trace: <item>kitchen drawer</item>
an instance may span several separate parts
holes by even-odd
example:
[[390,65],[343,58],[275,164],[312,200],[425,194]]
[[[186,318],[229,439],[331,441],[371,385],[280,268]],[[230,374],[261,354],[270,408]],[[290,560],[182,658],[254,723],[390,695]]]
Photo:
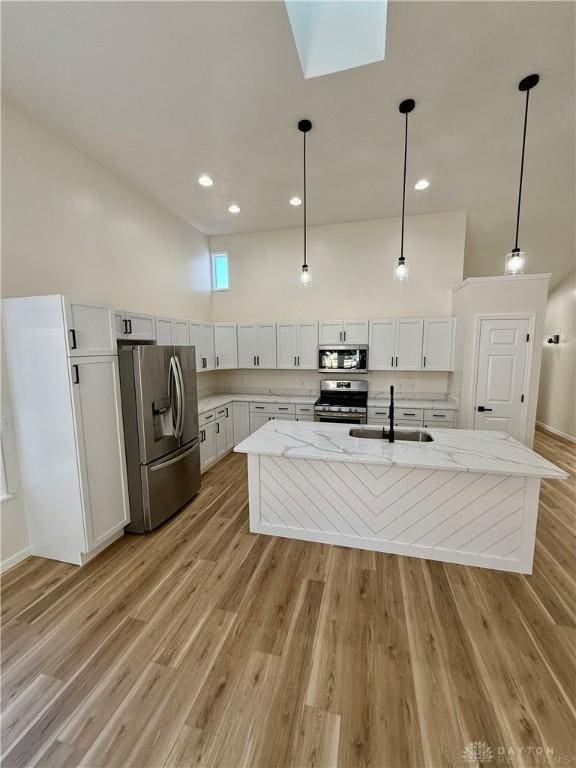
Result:
[[216,419],[229,417],[228,416],[229,412],[231,408],[231,404],[228,405],[219,407],[215,409]]
[[455,412],[453,410],[433,409],[425,409],[423,418],[426,423],[435,423],[439,424],[448,422],[452,424],[454,420],[454,416]]
[[199,426],[201,427],[212,422],[216,420],[216,413],[215,409],[210,411],[207,411],[199,415]]
[[[396,402],[395,407],[395,419],[400,420],[407,420],[422,421],[424,417],[424,413],[423,409],[403,407],[400,407]],[[373,419],[388,419],[389,410],[388,406],[373,406],[368,408],[368,418]]]
[[309,405],[295,405],[296,414],[307,415],[314,416],[314,405],[313,404]]
[[251,402],[250,405],[250,413],[259,413],[271,415],[282,414],[295,416],[295,408],[294,404],[287,403],[285,404],[282,403],[278,404],[273,403]]
[[[394,425],[396,427],[402,427],[406,428],[419,429],[424,425],[422,421],[399,420],[395,420]],[[379,426],[383,426],[388,427],[389,421],[387,418],[379,417],[377,418],[369,418],[367,423],[370,425]]]

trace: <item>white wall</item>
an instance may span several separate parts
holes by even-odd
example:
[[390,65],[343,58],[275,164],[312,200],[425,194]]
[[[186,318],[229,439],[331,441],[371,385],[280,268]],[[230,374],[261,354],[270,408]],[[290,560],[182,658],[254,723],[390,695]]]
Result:
[[526,444],[532,444],[537,402],[549,275],[504,276],[483,278],[469,278],[453,292],[453,314],[457,317],[458,327],[455,354],[455,370],[452,376],[451,393],[460,400],[458,424],[460,428],[472,429],[475,403],[476,339],[480,315],[499,315],[522,314],[535,316],[531,375],[528,388]]
[[7,104],[3,104],[2,134],[2,293],[3,297],[57,293],[67,293],[82,298],[109,302],[120,308],[199,319],[209,319],[211,312],[210,275],[207,238],[197,230],[49,131]]
[[[2,119],[2,297],[66,292],[77,297],[112,303],[119,308],[208,320],[211,315],[210,272],[208,244],[205,236],[106,169],[9,105],[4,104]],[[14,431],[8,428],[2,435],[10,484],[15,496],[1,506],[2,540],[0,554],[3,567],[7,567],[27,553],[28,535],[22,496],[18,491],[19,475]],[[2,415],[10,415],[11,409],[7,378],[2,371]]]
[[211,251],[226,250],[230,256],[231,291],[214,294],[213,307],[215,320],[245,322],[257,320],[271,321],[373,318],[402,315],[448,315],[451,311],[451,288],[463,278],[466,219],[464,211],[407,217],[405,250],[411,269],[411,279],[405,284],[393,283],[393,266],[398,257],[400,244],[400,220],[395,218],[311,227],[309,231],[309,262],[314,284],[310,289],[301,289],[298,284],[299,269],[302,263],[302,228],[210,237]]
[[[573,272],[558,285],[549,295],[546,310],[539,397],[537,413],[537,421],[544,426],[571,438],[576,441],[576,284],[576,272]],[[559,332],[561,342],[557,345],[547,344],[547,337]]]

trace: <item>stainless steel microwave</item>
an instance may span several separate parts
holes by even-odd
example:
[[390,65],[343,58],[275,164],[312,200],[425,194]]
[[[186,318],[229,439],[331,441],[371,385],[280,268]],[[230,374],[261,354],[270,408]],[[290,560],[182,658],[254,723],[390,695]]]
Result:
[[324,345],[318,347],[318,372],[325,373],[366,373],[368,369],[368,345]]

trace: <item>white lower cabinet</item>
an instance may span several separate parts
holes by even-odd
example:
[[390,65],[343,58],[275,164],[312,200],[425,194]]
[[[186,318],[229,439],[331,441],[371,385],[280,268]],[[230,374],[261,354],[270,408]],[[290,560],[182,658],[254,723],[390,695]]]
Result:
[[233,402],[232,407],[233,427],[234,445],[237,445],[249,436],[250,432],[250,408],[248,402]]
[[270,420],[270,416],[265,413],[250,413],[250,433],[254,432],[265,424]]
[[234,439],[234,423],[232,405],[231,403],[230,405],[226,406],[225,427],[226,443],[226,447],[227,451],[232,450],[235,444]]
[[211,421],[200,428],[200,455],[201,471],[203,471],[216,460],[216,438],[215,423]]
[[126,493],[125,472],[125,460],[119,388],[118,360],[115,355],[89,358],[75,358],[70,360],[70,378],[73,401],[75,429],[88,551],[98,547],[129,522],[129,507]]
[[215,442],[216,460],[220,459],[227,453],[226,436],[226,419],[225,415],[214,422],[215,436]]

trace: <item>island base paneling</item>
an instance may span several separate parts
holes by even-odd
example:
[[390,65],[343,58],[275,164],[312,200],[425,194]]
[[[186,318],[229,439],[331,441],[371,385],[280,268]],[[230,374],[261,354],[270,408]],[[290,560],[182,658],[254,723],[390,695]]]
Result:
[[261,455],[249,455],[250,530],[254,532],[369,550],[522,573],[531,573],[540,484],[540,479],[492,474],[299,459]]

